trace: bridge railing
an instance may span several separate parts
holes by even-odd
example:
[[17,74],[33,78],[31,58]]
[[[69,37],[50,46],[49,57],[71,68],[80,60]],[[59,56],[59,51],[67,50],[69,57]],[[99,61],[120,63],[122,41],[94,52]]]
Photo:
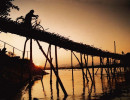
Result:
[[[11,57],[17,57],[22,58],[23,52],[23,51],[9,44],[8,43],[1,40],[0,41],[0,49],[3,50],[1,49],[6,48],[6,54]],[[25,54],[25,58],[28,59],[29,59],[29,51],[26,51]]]

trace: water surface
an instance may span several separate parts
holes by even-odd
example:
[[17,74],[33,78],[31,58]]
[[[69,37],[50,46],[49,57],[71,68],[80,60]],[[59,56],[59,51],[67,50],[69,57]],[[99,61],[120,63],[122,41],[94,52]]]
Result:
[[[52,87],[51,89],[50,78],[50,74],[44,75],[42,81],[40,80],[35,81],[30,88],[30,90],[28,86],[26,86],[20,91],[22,92],[18,94],[16,99],[19,100],[38,100],[49,100],[54,99],[54,100],[58,99],[63,100],[61,99],[72,100],[130,100],[130,89],[129,80],[124,76],[127,76],[123,73],[119,75],[118,73],[115,77],[108,78],[104,71],[104,73],[103,77],[101,80],[100,73],[100,69],[97,74],[96,76],[95,74],[95,85],[92,85],[90,78],[89,77],[89,82],[85,81],[85,87],[83,84],[82,71],[80,70],[74,70],[74,87],[73,89],[72,78],[72,71],[70,70],[59,70],[59,75],[64,86],[69,96],[66,98],[64,98],[64,95],[59,85],[59,97],[57,97],[56,82],[56,78],[54,74],[54,72],[52,76]],[[49,70],[46,72],[50,72]],[[95,71],[96,73],[96,68]]]

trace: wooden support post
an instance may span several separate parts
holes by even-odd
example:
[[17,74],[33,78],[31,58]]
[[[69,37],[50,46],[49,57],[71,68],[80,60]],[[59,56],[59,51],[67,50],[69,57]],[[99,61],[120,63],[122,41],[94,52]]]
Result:
[[90,76],[91,82],[92,80],[91,73],[90,72],[87,66],[88,66],[88,54],[87,57],[87,62],[86,60],[85,55],[84,53],[84,58],[85,62],[86,72],[87,82],[89,82],[89,80],[87,76],[87,71]]
[[31,71],[32,65],[32,39],[30,39],[30,59],[29,72],[29,100],[31,100],[32,99],[31,94],[31,82],[32,76],[31,72],[32,70]]
[[[24,44],[24,48],[23,52],[22,59],[24,59],[26,47],[26,44],[28,40],[27,38]],[[23,80],[23,67],[24,65],[22,63],[21,68],[21,80]],[[30,66],[29,65],[29,67],[30,67]]]
[[[82,59],[82,54],[80,53],[81,65],[82,71],[83,83],[83,96],[85,93],[85,83],[84,72]],[[86,76],[86,75],[85,74],[85,76]]]
[[94,71],[94,60],[92,55],[92,68],[93,80],[94,92],[96,92],[95,84],[95,80]]
[[109,58],[107,56],[107,68],[108,76],[110,76],[109,69]]
[[13,53],[12,57],[14,57],[14,50],[15,48],[13,46]]
[[27,51],[27,60],[28,58],[28,52],[30,51]]
[[32,61],[33,63],[32,58],[32,39],[30,39],[30,64],[29,68],[30,80],[28,81],[31,81],[32,77],[32,72],[31,74],[32,69],[31,71],[32,67]]
[[30,39],[30,60],[32,63],[32,39]]
[[[53,95],[52,82],[52,67],[50,63],[50,84],[51,96],[51,100],[53,100]],[[52,64],[51,50],[51,43],[50,45],[49,53],[50,55],[50,60]]]
[[92,57],[92,69],[93,77],[93,81],[95,81],[94,74],[94,67],[93,56]]
[[6,43],[4,41],[4,49],[6,47]]
[[[112,65],[112,58],[110,58],[110,65]],[[112,70],[112,66],[110,69],[111,71],[111,76],[113,74]]]
[[[50,83],[52,86],[52,68],[50,63]],[[52,64],[52,62],[51,51],[51,44],[50,46],[49,52],[50,56],[50,60]]]
[[[87,62],[85,56],[85,55],[84,53],[84,58],[86,67],[88,66],[88,54],[87,57]],[[87,74],[88,68],[86,68],[86,77],[87,77]]]
[[29,80],[29,88],[28,86],[29,90],[29,100],[32,100],[31,89],[31,85]]
[[[116,68],[117,67],[114,67],[114,71],[113,75],[115,78]],[[115,58],[114,60],[114,65],[115,63]]]
[[[27,38],[24,44],[24,47],[22,59],[24,59],[26,47],[26,44],[28,40]],[[26,53],[28,54],[28,52]],[[27,55],[27,56],[28,56],[29,55]]]
[[[50,47],[51,45],[48,46],[47,57],[49,55]],[[45,70],[47,63],[47,59],[46,59],[44,67],[44,71]]]
[[72,73],[72,82],[73,94],[74,96],[74,81],[73,68],[73,59],[72,55],[73,57],[72,52],[71,50],[71,61]]
[[[100,55],[100,68],[102,64],[102,57]],[[102,78],[103,72],[103,68],[101,68],[101,80]]]
[[[58,65],[57,52],[57,46],[55,46],[55,57],[56,69],[57,74],[59,77],[58,72]],[[57,77],[56,83],[57,93],[57,97],[59,97],[59,88],[58,81],[59,81]]]
[[[76,53],[72,52],[76,58],[80,65],[80,66],[82,70],[82,66],[78,58],[75,54]],[[86,74],[83,72],[84,75],[87,81],[87,79]]]
[[45,53],[42,48],[39,42],[36,40],[37,44],[38,44],[39,48],[43,54],[47,59],[48,61],[51,65],[51,67],[54,72],[54,73],[58,79],[60,81],[58,81],[62,89],[62,91],[63,91],[65,96],[69,96],[68,95],[62,83],[62,82],[57,74],[57,72],[54,67],[51,61]]
[[95,73],[96,76],[99,69],[98,67]]

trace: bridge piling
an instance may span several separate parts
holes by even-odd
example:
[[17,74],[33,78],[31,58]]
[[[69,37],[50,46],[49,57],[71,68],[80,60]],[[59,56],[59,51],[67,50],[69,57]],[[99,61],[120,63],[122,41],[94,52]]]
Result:
[[[57,51],[57,46],[55,46],[55,58],[56,68],[56,72],[59,77],[58,70],[58,64]],[[58,81],[59,81],[57,77],[56,81],[56,85],[57,93],[57,97],[59,97],[59,86]]]
[[[112,65],[112,58],[110,58],[110,65]],[[111,73],[111,76],[113,74],[112,70],[112,66],[110,69]]]
[[[87,57],[87,62],[85,56],[85,55],[84,53],[84,57],[86,68],[88,65],[88,54]],[[86,69],[86,78],[87,76],[87,67]]]
[[95,82],[94,71],[94,63],[93,59],[94,60],[92,55],[92,68],[93,80],[94,84]]
[[92,83],[94,87],[94,92],[96,92],[95,85],[95,81],[94,68],[94,63],[93,54],[92,57],[92,69],[93,79],[93,83]]
[[[22,58],[23,60],[25,56],[26,44],[28,40],[29,39],[26,39],[24,44],[24,48],[22,56]],[[21,80],[23,80],[23,63],[21,66]]]
[[110,75],[109,68],[109,57],[107,57],[107,62],[106,63],[108,75]]
[[85,53],[84,55],[85,64],[86,70],[86,78],[88,83],[89,81],[89,80],[87,76],[87,72],[89,74],[91,81],[92,83],[93,81],[89,68],[87,67],[88,65],[88,54],[87,56],[87,60],[86,62]]
[[73,51],[71,49],[71,61],[72,73],[72,82],[73,94],[74,96],[74,81],[73,68],[73,54],[72,53]]
[[14,53],[15,55],[14,50],[15,48],[13,46],[13,52],[12,57],[14,57]]
[[[102,57],[100,55],[100,67],[102,64]],[[103,68],[101,68],[101,77],[102,79],[103,72]]]
[[54,67],[54,66],[51,61],[46,54],[42,48],[39,42],[37,41],[39,40],[36,40],[37,44],[38,44],[39,48],[43,54],[47,59],[48,61],[51,65],[51,67],[55,75],[58,79],[58,81],[65,96],[66,98],[68,95],[62,83],[62,82],[57,74],[57,72]]
[[[78,58],[75,54],[76,53],[72,52],[75,57],[77,60],[79,64],[81,69],[83,68],[81,64],[81,63]],[[86,74],[83,72],[84,75],[87,81],[87,79]]]
[[32,56],[32,39],[30,39],[30,64],[29,69],[30,73],[29,71],[30,77],[30,82],[32,78],[31,67],[32,69],[32,61],[33,63]]
[[[24,44],[24,48],[22,58],[23,60],[25,56],[26,44],[28,40],[29,39],[26,39]],[[28,54],[27,53],[27,55],[28,55]]]
[[[50,63],[50,87],[51,95],[51,99],[53,100],[53,95],[52,82],[52,67]],[[49,50],[50,60],[52,64],[51,50],[51,43],[50,46]]]
[[6,43],[4,41],[4,49],[6,47]]
[[86,69],[86,73],[87,83],[89,82],[88,75],[87,76],[88,72],[87,73],[88,70],[87,65],[88,67],[88,54],[87,56],[87,60],[86,62],[85,53],[84,55],[85,65]]
[[80,53],[81,65],[80,65],[82,70],[82,74],[83,82],[83,96],[85,92],[85,87],[84,89],[85,85],[85,77],[83,77],[87,75],[84,75],[84,71],[82,58],[82,54]]
[[[50,84],[52,84],[52,68],[50,63]],[[51,44],[50,46],[49,52],[50,56],[50,60],[52,64],[52,62],[51,51]]]

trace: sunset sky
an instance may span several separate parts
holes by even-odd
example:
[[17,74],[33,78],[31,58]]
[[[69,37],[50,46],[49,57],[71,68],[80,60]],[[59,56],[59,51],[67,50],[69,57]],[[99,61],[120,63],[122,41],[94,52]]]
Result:
[[[112,52],[114,52],[114,41],[116,41],[117,51],[117,53],[122,53],[120,52],[124,51],[124,53],[130,52],[130,0],[15,0],[13,3],[18,6],[19,6],[20,10],[21,11],[11,10],[10,16],[14,21],[17,17],[22,16],[24,16],[32,9],[36,10],[34,14],[39,15],[39,20],[41,21],[41,25],[45,28],[44,29],[50,28],[46,31],[53,32],[54,32],[66,37],[77,42],[81,42],[85,44],[93,45],[95,47]],[[0,36],[0,40],[6,41],[8,43],[22,50],[23,50],[24,42],[26,38],[15,35],[8,33],[9,34],[1,33]],[[34,40],[33,45],[33,60],[35,64],[44,66],[45,59],[38,47]],[[67,51],[61,48],[62,49],[58,49],[58,51],[59,65],[70,64],[70,51]],[[46,43],[41,43],[45,51],[47,51],[47,48],[48,44]],[[53,57],[54,59],[54,45],[52,49]],[[27,50],[29,51],[29,41],[28,44]],[[75,65],[78,62],[74,61]],[[78,52],[77,55],[79,55]]]

